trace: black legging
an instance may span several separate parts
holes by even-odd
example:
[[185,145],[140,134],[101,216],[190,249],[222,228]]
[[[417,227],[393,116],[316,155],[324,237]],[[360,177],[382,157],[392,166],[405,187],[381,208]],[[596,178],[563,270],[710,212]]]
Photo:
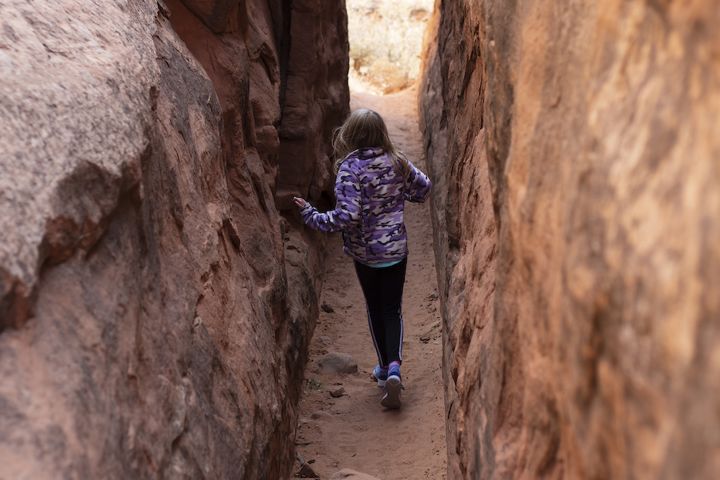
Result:
[[402,362],[403,321],[402,316],[402,299],[407,261],[407,257],[399,263],[388,267],[374,268],[355,261],[355,267],[366,301],[370,331],[378,357],[381,366],[387,366],[394,361]]

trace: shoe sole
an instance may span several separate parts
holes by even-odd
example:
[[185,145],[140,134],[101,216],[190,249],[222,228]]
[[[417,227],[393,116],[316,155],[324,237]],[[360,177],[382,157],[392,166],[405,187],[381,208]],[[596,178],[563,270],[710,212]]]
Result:
[[398,409],[401,407],[400,394],[402,389],[402,385],[400,377],[394,375],[389,377],[385,383],[385,390],[386,392],[381,401],[381,405],[390,409]]

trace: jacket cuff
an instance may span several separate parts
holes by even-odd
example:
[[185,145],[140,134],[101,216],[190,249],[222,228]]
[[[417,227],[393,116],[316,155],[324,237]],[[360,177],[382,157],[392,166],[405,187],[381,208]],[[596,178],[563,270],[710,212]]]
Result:
[[313,212],[314,208],[313,206],[308,203],[303,207],[301,208],[300,212],[303,217],[305,217]]

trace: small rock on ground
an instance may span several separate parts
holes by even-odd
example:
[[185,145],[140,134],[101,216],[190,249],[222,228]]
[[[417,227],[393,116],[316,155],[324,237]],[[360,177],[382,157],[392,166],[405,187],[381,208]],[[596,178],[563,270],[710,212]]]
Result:
[[331,476],[330,480],[380,480],[376,478],[376,477],[350,469],[344,469],[337,472]]
[[340,388],[333,389],[329,391],[330,395],[334,398],[338,398],[343,396],[345,394],[345,390],[344,387],[338,387]]
[[332,414],[329,413],[324,411],[316,411],[311,414],[311,419],[318,420],[316,419],[327,418],[332,418]]
[[320,359],[318,363],[322,371],[330,373],[355,373],[359,370],[356,362],[350,355],[342,353],[333,352],[329,352]]

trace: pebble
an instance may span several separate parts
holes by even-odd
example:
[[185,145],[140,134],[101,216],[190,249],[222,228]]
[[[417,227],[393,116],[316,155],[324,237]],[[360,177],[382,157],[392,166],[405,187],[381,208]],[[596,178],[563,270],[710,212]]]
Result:
[[325,411],[316,411],[311,414],[311,419],[318,420],[316,419],[327,418],[332,418],[332,414],[329,413]]
[[337,398],[341,397],[345,394],[345,390],[344,387],[340,387],[335,389],[329,391],[329,392],[332,397]]
[[330,352],[326,354],[319,360],[318,365],[323,372],[330,373],[345,373],[343,374],[357,373],[358,369],[357,363],[350,355],[342,353]]
[[377,478],[367,474],[350,469],[342,469],[331,476],[329,480],[379,480]]

